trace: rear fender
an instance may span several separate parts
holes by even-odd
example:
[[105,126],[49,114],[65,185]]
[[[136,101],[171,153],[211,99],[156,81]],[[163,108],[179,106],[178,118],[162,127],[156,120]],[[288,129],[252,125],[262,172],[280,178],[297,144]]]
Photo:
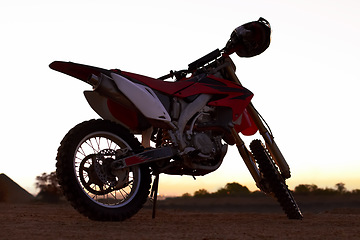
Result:
[[75,63],[71,62],[55,61],[49,65],[50,68],[54,70],[68,75],[83,81],[87,83],[89,79],[92,74],[99,76],[101,73],[110,76],[111,72],[112,71],[108,70],[91,66]]

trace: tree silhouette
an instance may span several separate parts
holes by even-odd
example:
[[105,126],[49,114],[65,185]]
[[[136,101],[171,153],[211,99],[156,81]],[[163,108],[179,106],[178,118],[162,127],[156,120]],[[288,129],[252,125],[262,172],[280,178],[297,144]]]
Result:
[[190,198],[191,196],[191,194],[189,193],[185,193],[181,196],[184,198]]
[[343,183],[338,183],[334,186],[336,186],[337,190],[340,194],[342,194],[346,192],[345,184]]
[[210,195],[210,193],[205,189],[200,189],[194,192],[194,197],[205,197]]
[[36,188],[40,189],[40,191],[37,196],[38,199],[49,202],[55,202],[59,201],[60,197],[62,196],[62,192],[56,176],[56,172],[51,172],[50,174],[44,173],[43,174],[36,177]]
[[319,189],[317,185],[313,184],[312,185],[308,184],[301,184],[297,186],[296,186],[294,190],[294,192],[299,194],[308,195],[312,193],[315,193]]
[[217,195],[245,195],[250,193],[249,189],[245,186],[243,186],[240,184],[236,182],[231,182],[233,183],[227,183],[224,188],[219,189],[216,193],[213,194]]

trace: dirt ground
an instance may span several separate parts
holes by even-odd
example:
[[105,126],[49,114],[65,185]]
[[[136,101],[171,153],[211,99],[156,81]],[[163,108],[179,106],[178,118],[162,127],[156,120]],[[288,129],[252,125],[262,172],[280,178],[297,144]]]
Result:
[[240,199],[203,199],[197,200],[191,199],[187,201],[171,200],[160,203],[155,220],[151,218],[152,213],[149,204],[129,220],[122,222],[97,222],[89,220],[76,212],[68,203],[52,204],[39,203],[19,204],[0,203],[0,239],[129,239],[198,239],[202,240],[221,239],[360,239],[360,198],[346,198],[346,202],[337,198],[324,198],[318,199],[298,198],[299,205],[303,208],[304,220],[288,220],[275,201],[270,200],[248,198]]

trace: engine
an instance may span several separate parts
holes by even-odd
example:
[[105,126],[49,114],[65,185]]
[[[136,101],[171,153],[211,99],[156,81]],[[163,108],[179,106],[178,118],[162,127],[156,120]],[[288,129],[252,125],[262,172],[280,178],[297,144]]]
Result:
[[194,135],[191,142],[192,142],[193,147],[199,151],[198,156],[204,157],[207,158],[211,157],[212,154],[216,153],[216,146],[215,142],[213,142],[208,134],[204,133],[194,133]]
[[217,169],[220,165],[227,151],[227,145],[222,143],[222,132],[224,131],[219,131],[216,121],[216,116],[214,119],[214,109],[208,108],[199,113],[195,116],[190,125],[188,125],[188,130],[184,132],[187,146],[182,157],[184,161],[184,165],[197,171],[213,171]]
[[204,175],[215,170],[220,166],[227,151],[228,146],[223,140],[226,135],[229,131],[229,124],[232,120],[232,109],[210,106],[206,105],[212,96],[201,95],[194,100],[192,100],[190,104],[182,100],[177,99],[173,99],[174,102],[172,106],[171,116],[175,121],[177,127],[176,131],[168,130],[162,130],[161,135],[161,145],[172,145],[179,149],[179,153],[174,159],[157,163],[158,171],[168,174],[183,175],[190,175],[195,176]]

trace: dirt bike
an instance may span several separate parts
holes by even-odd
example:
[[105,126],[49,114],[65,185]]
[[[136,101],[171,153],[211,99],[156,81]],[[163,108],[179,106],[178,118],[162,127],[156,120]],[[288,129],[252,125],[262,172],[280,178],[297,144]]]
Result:
[[[109,70],[70,62],[56,61],[50,64],[50,68],[81,80],[91,85],[93,90],[83,92],[91,108],[103,119],[85,121],[72,128],[63,139],[58,150],[56,168],[57,176],[65,196],[79,212],[91,219],[105,221],[121,221],[129,218],[138,212],[150,196],[153,200],[153,218],[155,213],[159,178],[159,174],[202,176],[210,173],[219,168],[227,152],[228,145],[236,145],[241,156],[260,190],[276,198],[289,219],[302,219],[302,214],[286,184],[285,180],[290,177],[290,169],[274,140],[271,130],[251,102],[254,93],[242,86],[235,73],[236,68],[229,55],[235,53],[241,57],[253,57],[266,50],[270,43],[271,28],[269,22],[262,18],[258,20],[244,24],[234,30],[224,49],[218,49],[189,64],[187,70],[173,71],[157,79],[116,69]],[[249,151],[238,133],[249,136],[254,135],[258,130],[264,141],[256,139],[251,142]],[[135,135],[141,135],[141,144]]]

